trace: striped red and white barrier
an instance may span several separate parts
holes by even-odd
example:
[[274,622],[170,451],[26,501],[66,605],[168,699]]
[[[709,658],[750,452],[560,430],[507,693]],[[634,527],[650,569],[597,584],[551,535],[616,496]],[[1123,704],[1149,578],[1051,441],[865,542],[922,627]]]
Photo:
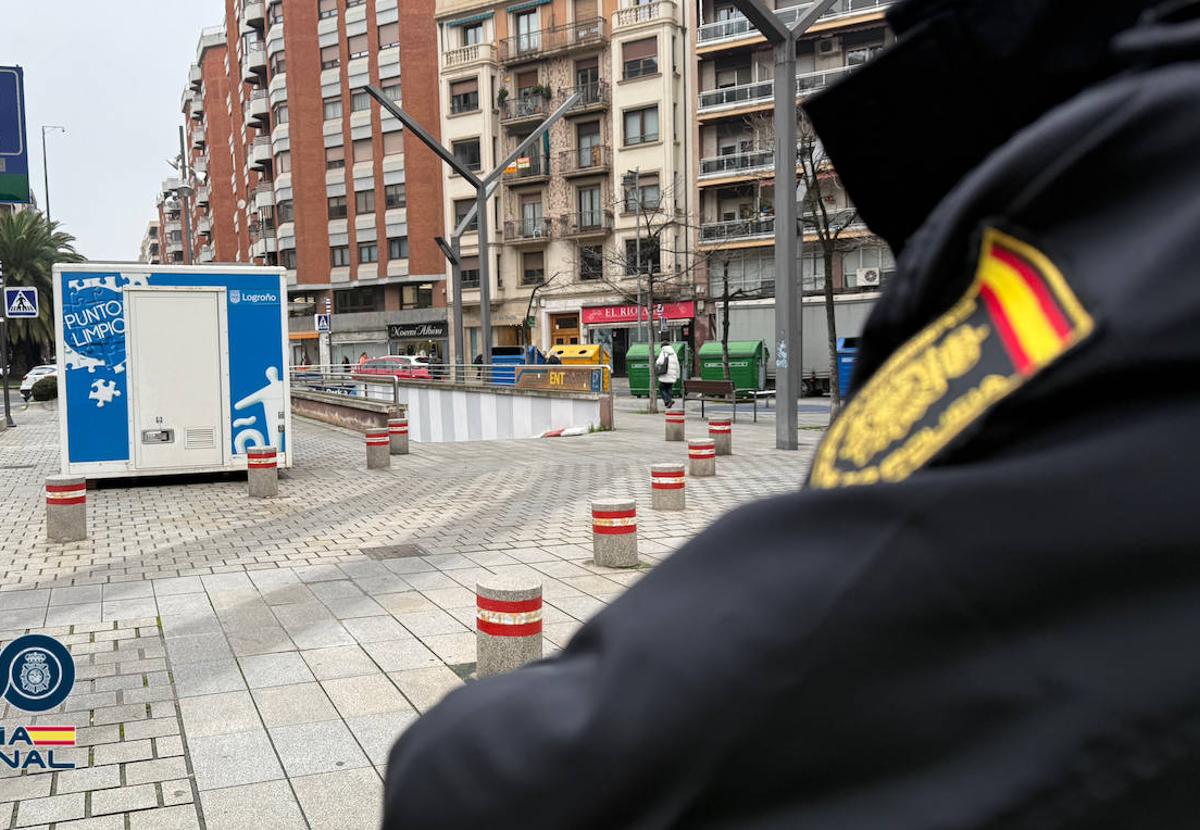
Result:
[[365,438],[365,442],[368,447],[377,446],[388,446],[390,442],[390,437],[387,429],[371,429],[366,431]]
[[637,533],[636,508],[624,510],[601,510],[593,508],[592,513],[593,530],[595,534],[606,535],[620,535]]
[[653,490],[677,490],[684,489],[686,480],[683,465],[678,465],[673,470],[663,470],[655,469],[651,471],[651,485]]
[[477,595],[477,630],[486,634],[498,637],[527,637],[541,634],[543,629],[543,601],[540,596],[532,599],[511,601],[495,599]]
[[732,421],[729,419],[710,419],[709,424],[709,430],[710,436],[716,436],[732,432]]
[[56,485],[48,483],[45,488],[46,502],[48,506],[65,506],[82,504],[86,503],[86,482],[81,482],[77,484]]
[[392,419],[388,421],[388,430],[389,434],[400,435],[408,435],[408,423],[406,419]]
[[267,469],[276,468],[278,463],[277,452],[272,448],[251,448],[247,450],[247,467],[253,469]]
[[715,459],[716,453],[715,442],[711,441],[695,441],[689,442],[688,453],[690,459]]
[[667,410],[665,414],[666,421],[669,423],[675,423],[682,424],[685,420],[685,413],[681,410]]

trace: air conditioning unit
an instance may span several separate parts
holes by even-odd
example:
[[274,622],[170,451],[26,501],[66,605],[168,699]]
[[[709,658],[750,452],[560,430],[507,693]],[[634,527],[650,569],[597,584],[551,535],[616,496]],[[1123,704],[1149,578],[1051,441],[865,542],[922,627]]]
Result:
[[881,281],[881,272],[879,268],[864,268],[856,270],[856,280],[858,286],[879,286]]
[[840,38],[835,36],[818,40],[816,47],[817,55],[821,57],[831,57],[841,53],[841,42]]

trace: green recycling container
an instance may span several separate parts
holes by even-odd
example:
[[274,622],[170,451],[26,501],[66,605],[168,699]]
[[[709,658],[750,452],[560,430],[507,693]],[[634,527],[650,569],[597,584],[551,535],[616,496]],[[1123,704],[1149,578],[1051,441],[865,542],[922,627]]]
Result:
[[[729,341],[729,352],[730,377],[737,391],[760,391],[766,388],[767,355],[764,341]],[[708,341],[702,345],[699,352],[701,375],[702,380],[725,380],[722,346],[720,341]]]
[[[635,397],[647,397],[649,392],[648,346],[644,343],[638,343],[630,346],[627,352],[626,365],[631,394]],[[686,342],[674,342],[670,345],[675,350],[680,366],[680,377],[672,388],[675,396],[683,396],[683,380],[687,378],[691,359],[690,348]],[[659,347],[656,344],[655,357]]]

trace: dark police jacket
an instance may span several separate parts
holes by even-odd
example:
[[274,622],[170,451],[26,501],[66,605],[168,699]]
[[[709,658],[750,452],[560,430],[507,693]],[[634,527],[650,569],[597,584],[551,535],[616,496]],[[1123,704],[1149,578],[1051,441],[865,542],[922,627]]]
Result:
[[1153,12],[1144,2],[950,0],[901,4],[890,16],[899,44],[808,109],[863,217],[899,251],[898,271],[863,333],[855,395],[816,453],[808,488],[735,511],[679,551],[581,629],[559,657],[458,690],[411,727],[392,752],[387,773],[385,827],[393,828],[1091,828],[1200,827],[1200,80],[1200,19],[1192,3]]

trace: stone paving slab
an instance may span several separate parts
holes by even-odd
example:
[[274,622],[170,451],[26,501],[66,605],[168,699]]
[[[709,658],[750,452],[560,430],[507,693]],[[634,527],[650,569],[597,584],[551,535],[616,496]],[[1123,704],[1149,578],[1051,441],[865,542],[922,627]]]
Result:
[[[76,690],[58,710],[37,716],[0,706],[0,724],[75,724],[78,746],[55,753],[76,763],[78,769],[25,773],[0,766],[0,828],[44,827],[59,830],[136,830],[140,828],[376,828],[387,751],[408,725],[471,675],[474,667],[474,586],[479,577],[496,574],[534,576],[544,584],[544,652],[564,647],[579,626],[724,512],[753,499],[793,490],[802,481],[825,416],[802,408],[801,453],[775,452],[773,414],[761,413],[757,426],[739,411],[732,457],[719,459],[717,478],[688,480],[688,511],[656,514],[649,507],[648,465],[683,458],[686,446],[663,441],[663,415],[638,414],[646,402],[618,401],[618,430],[566,439],[421,445],[386,471],[365,471],[359,435],[296,419],[297,466],[282,475],[279,499],[249,501],[244,480],[205,480],[144,487],[109,483],[88,492],[89,539],[56,546],[45,542],[42,484],[58,467],[56,414],[37,406],[17,413],[19,428],[0,433],[0,645],[27,631],[50,634],[66,642],[78,665]],[[632,571],[592,564],[589,499],[630,496],[637,500],[641,565]],[[690,411],[686,429],[693,438],[706,434],[705,424]]]

